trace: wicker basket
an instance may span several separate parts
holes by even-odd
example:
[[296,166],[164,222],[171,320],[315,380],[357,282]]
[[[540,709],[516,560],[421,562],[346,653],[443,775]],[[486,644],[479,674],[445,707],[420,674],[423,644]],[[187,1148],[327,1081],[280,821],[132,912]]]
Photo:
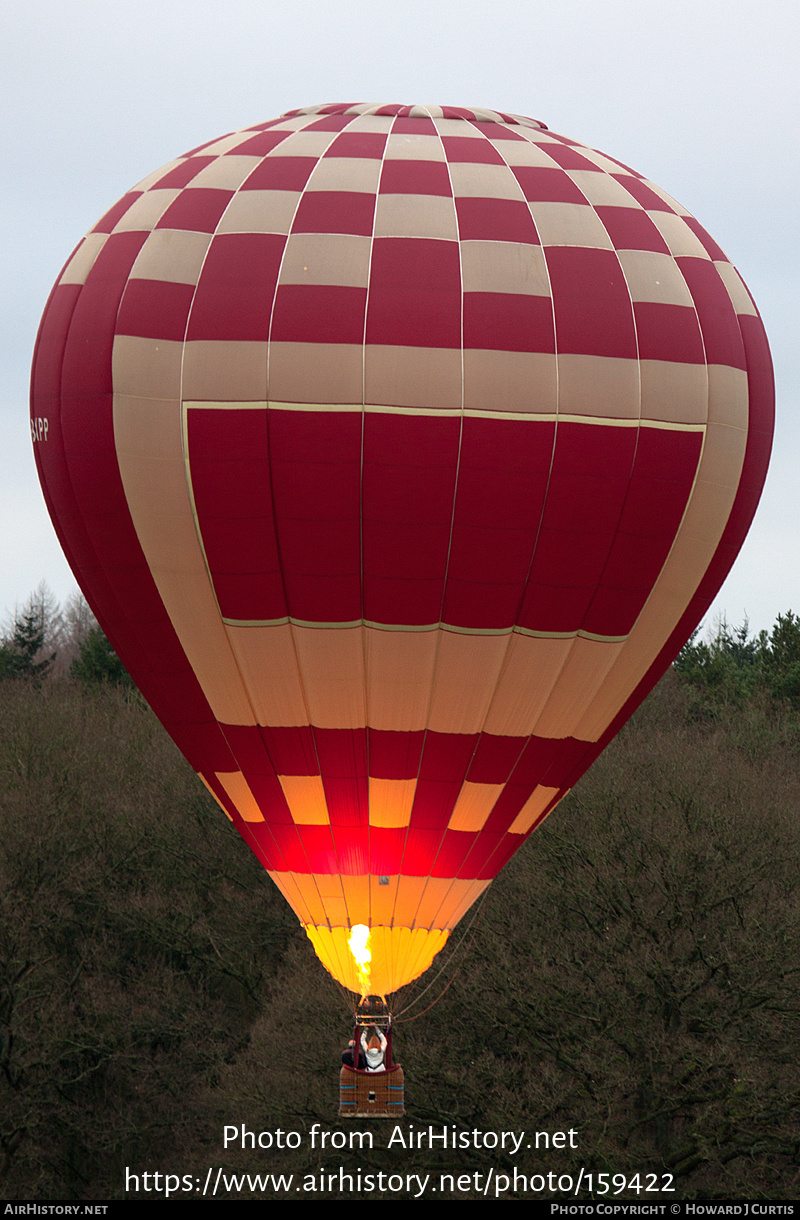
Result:
[[374,1073],[356,1069],[343,1065],[340,1074],[340,1096],[339,1117],[392,1117],[404,1115],[404,1075],[402,1067],[397,1064],[387,1071]]

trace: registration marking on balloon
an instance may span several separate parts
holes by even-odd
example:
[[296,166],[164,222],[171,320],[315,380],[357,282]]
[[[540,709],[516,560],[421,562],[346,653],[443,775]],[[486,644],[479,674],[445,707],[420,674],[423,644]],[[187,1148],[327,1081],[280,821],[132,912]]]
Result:
[[357,924],[369,929],[370,991],[387,995],[420,974],[511,854],[560,801],[650,689],[706,611],[743,541],[762,489],[771,441],[773,394],[768,346],[757,310],[734,266],[687,210],[633,170],[530,119],[458,107],[316,106],[232,133],[176,159],[130,190],[79,245],[58,280],[44,315],[34,358],[31,417],[39,475],[59,537],[90,605],[156,713],[297,912],[325,966],[354,993],[365,988],[349,943]]

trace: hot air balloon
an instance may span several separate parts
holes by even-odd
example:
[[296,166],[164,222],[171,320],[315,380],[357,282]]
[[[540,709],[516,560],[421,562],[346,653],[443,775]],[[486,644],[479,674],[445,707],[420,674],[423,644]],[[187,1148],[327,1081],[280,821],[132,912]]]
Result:
[[[210,141],[155,171],[122,197],[80,243],[60,275],[44,312],[32,367],[32,425],[38,471],[56,531],[91,608],[150,705],[296,912],[325,967],[351,992],[388,995],[421,974],[492,878],[570,789],[650,690],[706,611],[745,537],[763,485],[771,443],[773,391],[767,341],[756,307],[732,263],[688,211],[636,171],[531,119],[486,110],[402,105],[326,105],[297,110]],[[349,944],[358,925],[370,929],[369,960],[359,968]]]

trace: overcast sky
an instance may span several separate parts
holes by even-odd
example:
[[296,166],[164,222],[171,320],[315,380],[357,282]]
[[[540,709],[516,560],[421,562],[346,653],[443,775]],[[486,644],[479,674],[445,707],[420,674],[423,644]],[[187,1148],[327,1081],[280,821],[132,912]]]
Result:
[[27,415],[28,377],[37,325],[50,288],[70,250],[106,209],[144,175],[198,143],[297,107],[331,100],[477,105],[539,118],[554,130],[609,153],[655,181],[698,217],[738,267],[756,299],[770,337],[777,378],[777,429],[771,469],[759,512],[742,553],[707,620],[724,611],[732,624],[748,617],[753,628],[769,627],[779,612],[800,609],[800,369],[795,332],[798,322],[798,81],[800,8],[794,0],[653,0],[514,0],[492,7],[483,0],[397,0],[391,3],[248,0],[63,0],[4,0],[2,16],[3,217],[0,427],[0,618],[45,579],[61,601],[76,587],[53,533],[36,479]]

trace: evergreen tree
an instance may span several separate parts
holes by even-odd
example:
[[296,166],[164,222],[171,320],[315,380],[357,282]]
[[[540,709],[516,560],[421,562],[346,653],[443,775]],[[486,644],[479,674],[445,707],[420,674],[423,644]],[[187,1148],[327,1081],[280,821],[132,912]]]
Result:
[[132,686],[131,680],[124,666],[100,627],[96,624],[89,631],[79,648],[79,654],[71,668],[71,675],[86,685],[107,684]]
[[7,677],[40,679],[49,671],[56,657],[56,652],[49,653],[46,644],[49,626],[48,617],[49,602],[46,589],[41,588],[29,600],[24,608],[16,613],[10,636],[0,646],[0,676]]

